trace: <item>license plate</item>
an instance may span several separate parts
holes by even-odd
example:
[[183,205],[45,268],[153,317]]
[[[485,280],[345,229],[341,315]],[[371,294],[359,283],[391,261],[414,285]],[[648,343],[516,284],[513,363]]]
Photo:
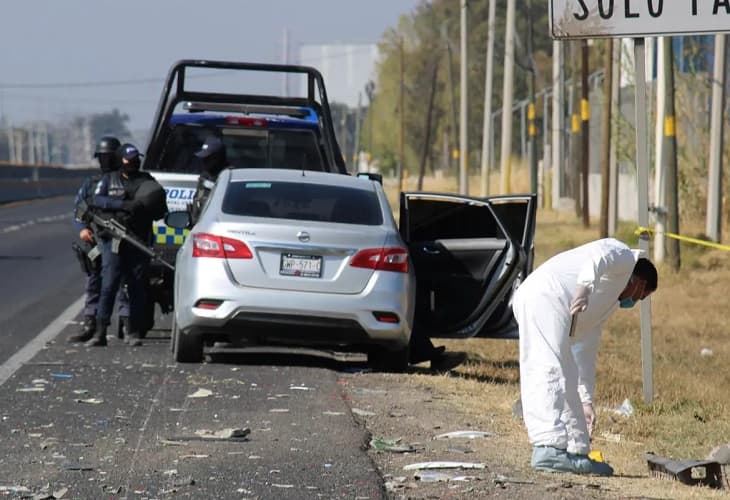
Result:
[[280,274],[282,275],[304,277],[317,278],[321,278],[322,260],[322,256],[293,254],[289,253],[281,253]]

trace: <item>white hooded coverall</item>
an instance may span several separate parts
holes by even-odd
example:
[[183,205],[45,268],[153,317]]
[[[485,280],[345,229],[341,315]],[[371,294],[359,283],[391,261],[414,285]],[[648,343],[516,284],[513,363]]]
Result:
[[[572,454],[587,455],[590,450],[590,441],[581,403],[592,403],[595,383],[595,364],[603,323],[619,305],[618,298],[627,285],[639,256],[639,251],[633,251],[617,239],[609,238],[592,242],[554,256],[532,272],[513,294],[512,305],[514,315],[519,327],[520,379],[523,416],[530,442],[534,446],[549,446],[566,450]],[[583,284],[590,290],[587,309],[577,315],[574,337],[569,337],[571,321],[570,307],[576,287]]]

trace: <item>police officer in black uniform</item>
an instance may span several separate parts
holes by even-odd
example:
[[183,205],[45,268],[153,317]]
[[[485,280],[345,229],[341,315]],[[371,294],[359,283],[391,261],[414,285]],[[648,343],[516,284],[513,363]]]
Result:
[[223,169],[231,167],[228,163],[225,146],[220,138],[214,135],[210,135],[206,140],[199,151],[194,154],[202,163],[195,194],[191,203],[190,211],[193,224],[197,221],[211,191],[214,186],[218,176]]
[[[167,211],[165,191],[149,173],[140,171],[142,155],[134,145],[128,143],[119,147],[122,160],[121,170],[104,175],[96,187],[92,205],[99,215],[106,218],[113,218],[124,225],[128,231],[142,243],[149,244],[152,238],[152,222],[164,216]],[[147,298],[147,273],[149,257],[125,241],[115,239],[106,234],[102,234],[102,285],[97,317],[97,329],[92,339],[87,342],[86,346],[106,346],[106,330],[109,324],[115,296],[122,280],[126,281],[129,297],[129,330],[124,341],[133,346],[141,345],[141,340],[145,326],[145,309]]]
[[[74,226],[78,230],[81,244],[74,247],[85,265],[86,275],[84,318],[81,330],[76,334],[68,338],[68,342],[86,342],[92,338],[96,330],[96,317],[101,288],[101,256],[94,255],[93,259],[89,258],[89,254],[97,244],[92,226],[79,218],[79,210],[82,202],[90,205],[94,190],[103,175],[119,169],[120,161],[117,150],[120,146],[120,141],[115,137],[107,135],[102,137],[97,143],[94,156],[99,162],[100,172],[85,179],[77,194],[75,202],[75,210],[77,215],[74,220]],[[117,297],[120,320],[124,330],[128,328],[129,305],[124,287],[120,287]]]

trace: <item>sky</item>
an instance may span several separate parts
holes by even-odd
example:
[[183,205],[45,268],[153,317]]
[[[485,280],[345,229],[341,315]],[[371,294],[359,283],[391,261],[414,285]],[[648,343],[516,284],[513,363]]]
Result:
[[[17,0],[1,0],[0,12],[0,117],[12,125],[22,125],[25,121],[43,119],[58,122],[76,115],[107,111],[116,108],[130,116],[129,126],[133,131],[149,129],[168,68],[179,59],[203,59],[279,63],[284,62],[284,39],[289,41],[289,62],[313,65],[312,61],[296,61],[300,46],[331,43],[364,44],[377,43],[384,31],[397,25],[399,16],[411,13],[421,0]],[[148,80],[141,84],[104,84],[129,80]],[[93,83],[89,86],[61,86],[69,84]]]

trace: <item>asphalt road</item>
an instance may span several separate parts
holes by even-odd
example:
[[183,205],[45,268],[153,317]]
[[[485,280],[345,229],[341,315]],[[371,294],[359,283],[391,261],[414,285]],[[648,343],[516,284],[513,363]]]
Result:
[[[364,450],[369,436],[354,418],[341,379],[342,370],[358,369],[361,364],[324,357],[266,353],[221,353],[209,355],[209,363],[186,365],[173,363],[169,348],[169,318],[160,318],[143,346],[132,348],[114,340],[105,348],[88,348],[67,344],[65,338],[78,328],[83,278],[69,247],[72,239],[70,197],[0,207],[0,380],[0,495],[26,497],[41,493],[63,493],[63,498],[234,498],[289,499],[320,498],[385,499],[382,479]],[[233,428],[248,433],[245,438],[222,438]]]

